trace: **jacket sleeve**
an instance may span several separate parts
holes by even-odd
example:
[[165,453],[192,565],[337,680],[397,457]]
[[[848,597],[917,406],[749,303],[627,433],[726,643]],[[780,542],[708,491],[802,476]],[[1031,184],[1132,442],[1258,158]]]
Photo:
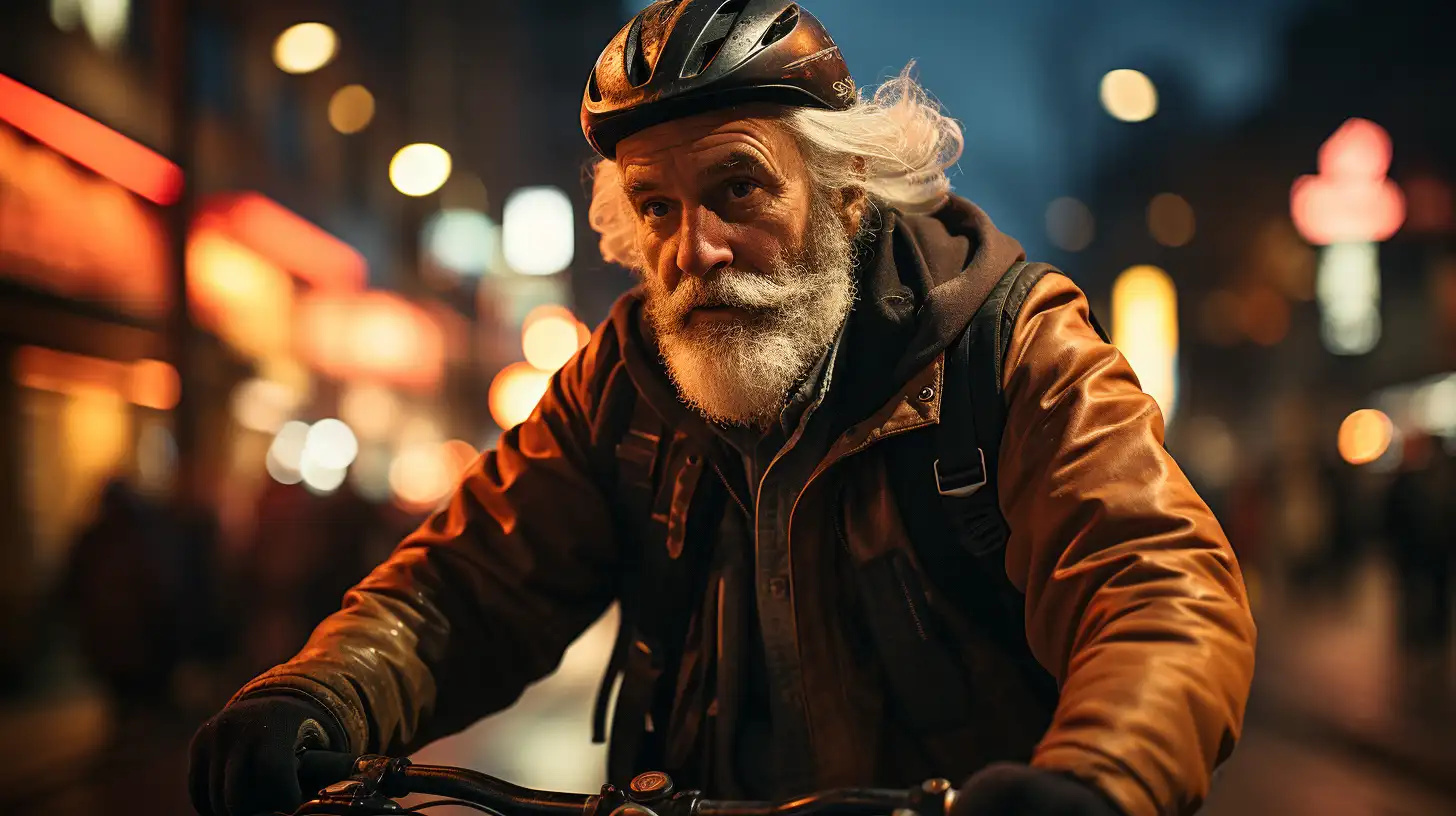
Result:
[[449,501],[344,598],[342,609],[320,623],[299,655],[250,682],[233,699],[279,693],[305,695],[334,713],[354,752],[405,753],[512,704],[527,685],[554,670],[568,645],[614,600],[617,553],[609,504],[601,488],[607,441],[594,441],[605,391],[624,380],[612,330],[604,326],[581,353],[551,380],[547,393],[527,422],[504,434],[498,448],[477,459]]
[[1230,754],[1239,735],[1252,678],[1256,634],[1238,561],[1216,519],[1163,446],[1164,426],[1159,407],[1141,389],[1126,359],[1093,331],[1084,294],[1063,275],[1048,274],[1033,288],[1014,327],[1004,371],[1008,415],[999,462],[999,500],[1011,530],[1006,567],[1013,582],[1026,593],[1026,630],[1033,653],[1060,680],[1062,692],[1054,722],[1032,758],[1035,766],[1070,773],[1099,787],[1130,816],[1193,813],[1207,794],[1213,769]]

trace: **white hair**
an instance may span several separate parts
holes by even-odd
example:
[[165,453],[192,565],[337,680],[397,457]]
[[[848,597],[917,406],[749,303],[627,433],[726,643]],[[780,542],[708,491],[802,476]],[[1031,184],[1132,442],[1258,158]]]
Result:
[[[911,214],[932,212],[944,204],[951,192],[947,170],[960,159],[965,145],[961,124],[948,116],[912,75],[913,62],[898,75],[884,82],[870,95],[862,90],[857,104],[844,111],[798,108],[785,111],[781,120],[794,134],[819,190],[859,188],[874,206],[892,208]],[[589,211],[590,224],[600,234],[603,259],[633,268],[641,266],[636,241],[636,219],[622,186],[621,171],[615,161],[604,159],[595,164],[592,200]]]

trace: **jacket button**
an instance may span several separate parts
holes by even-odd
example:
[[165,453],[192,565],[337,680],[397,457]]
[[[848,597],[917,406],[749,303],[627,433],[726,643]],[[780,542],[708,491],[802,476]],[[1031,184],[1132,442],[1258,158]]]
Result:
[[686,463],[690,466],[697,466],[701,461],[701,457],[695,453],[693,454],[689,454],[686,458]]
[[770,592],[774,598],[783,598],[787,593],[787,579],[780,577],[771,579],[769,583]]
[[918,399],[923,402],[929,402],[935,397],[935,389],[931,386],[925,386],[920,391],[918,395]]

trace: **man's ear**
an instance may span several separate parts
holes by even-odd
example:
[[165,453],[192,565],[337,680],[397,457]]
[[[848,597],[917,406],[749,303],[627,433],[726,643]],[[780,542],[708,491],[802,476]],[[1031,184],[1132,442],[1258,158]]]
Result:
[[[852,241],[858,234],[870,203],[864,187],[858,183],[840,189],[840,210],[843,215],[845,230]],[[861,157],[854,157],[853,162],[853,175],[856,180],[862,182],[865,175],[865,160]]]
[[848,236],[852,240],[859,234],[864,218],[869,206],[868,196],[863,188],[858,186],[842,188],[839,191],[841,220]]

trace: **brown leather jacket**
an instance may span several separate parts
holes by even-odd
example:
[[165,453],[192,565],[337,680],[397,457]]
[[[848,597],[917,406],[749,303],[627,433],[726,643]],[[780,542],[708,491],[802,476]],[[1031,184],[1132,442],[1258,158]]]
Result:
[[[1025,633],[1033,655],[1059,680],[1061,695],[1052,725],[1025,756],[1036,766],[1068,772],[1096,785],[1131,816],[1192,812],[1207,793],[1213,769],[1230,754],[1239,735],[1253,671],[1255,632],[1238,563],[1216,519],[1163,446],[1163,419],[1122,356],[1093,331],[1085,297],[1067,277],[1050,273],[1035,286],[1014,327],[1003,376],[1009,412],[999,459],[999,502],[1011,530],[1004,563],[1008,577],[1025,595]],[[307,695],[332,712],[354,751],[405,752],[510,705],[527,685],[554,670],[566,646],[614,601],[626,550],[611,491],[616,443],[625,430],[617,395],[631,388],[691,436],[709,440],[705,427],[677,403],[628,294],[582,352],[556,376],[535,414],[475,463],[450,501],[352,592],[295,658],[250,682],[237,697],[280,692]],[[852,559],[866,559],[909,542],[887,489],[886,441],[933,426],[940,419],[944,350],[971,318],[960,294],[966,276],[999,275],[1023,253],[968,201],[956,200],[932,217],[889,216],[863,274],[861,301],[840,354],[848,358],[842,422],[797,496],[788,524],[800,659],[815,748],[880,742],[880,751],[826,750],[814,759],[821,784],[911,783],[884,769],[885,734],[868,730],[874,674],[845,628],[836,579],[834,516],[840,514]],[[982,747],[939,772],[956,777],[1017,751]],[[987,726],[963,739],[992,742],[1009,709],[998,700],[983,705]]]

